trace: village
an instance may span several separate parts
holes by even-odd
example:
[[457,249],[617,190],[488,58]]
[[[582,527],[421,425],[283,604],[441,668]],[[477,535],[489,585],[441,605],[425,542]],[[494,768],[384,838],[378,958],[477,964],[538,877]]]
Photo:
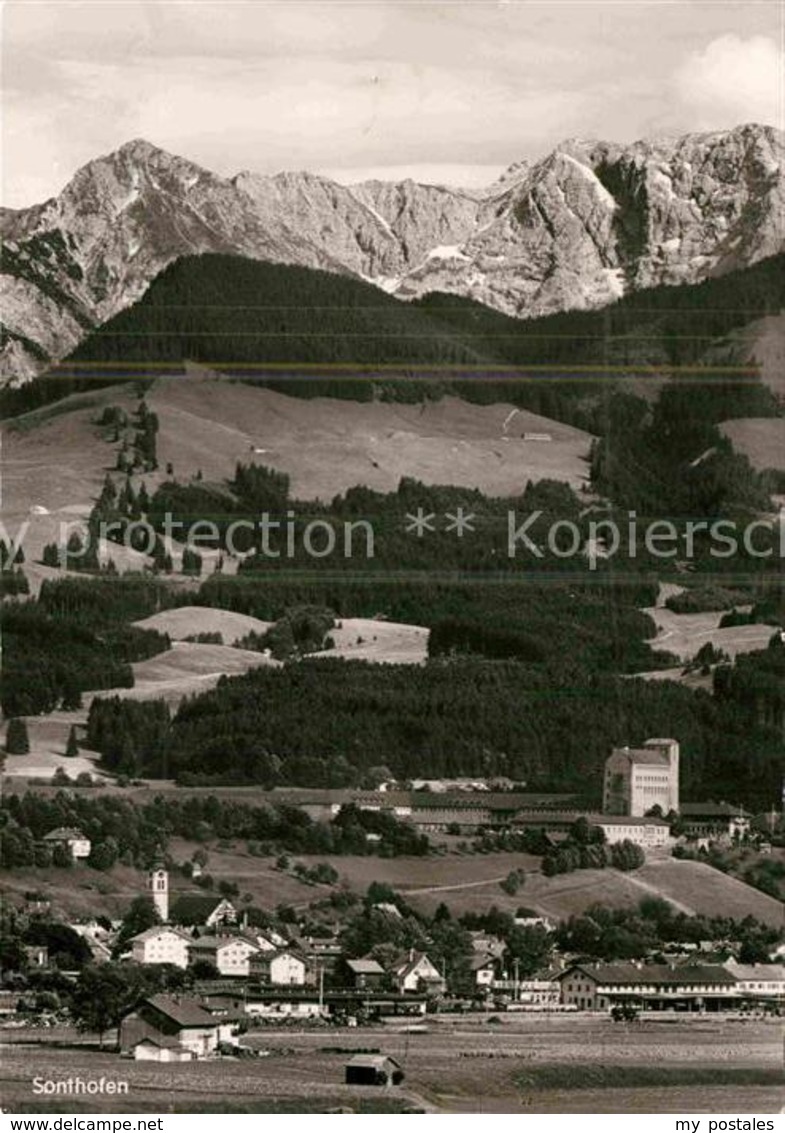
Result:
[[[143,976],[136,994],[74,1020],[61,1002],[58,1010],[39,988],[53,963],[46,945],[25,945],[28,980],[19,977],[7,962],[0,1002],[0,1029],[70,1025],[115,1033],[118,1054],[139,1062],[166,1063],[251,1055],[246,1036],[267,1026],[360,1027],[386,1021],[419,1026],[430,1016],[512,1013],[546,1016],[595,1013],[626,1022],[667,1012],[689,1018],[721,1013],[745,1016],[781,1014],[785,1007],[785,945],[776,931],[769,935],[769,955],[749,958],[749,946],[738,940],[663,940],[644,957],[605,963],[582,953],[578,940],[566,947],[552,918],[521,907],[507,928],[536,943],[547,962],[538,968],[489,926],[469,930],[469,958],[449,963],[426,930],[417,948],[378,947],[355,954],[335,924],[330,931],[280,921],[272,911],[249,910],[226,893],[210,893],[198,887],[202,867],[198,858],[188,866],[193,892],[170,889],[170,867],[163,858],[152,863],[145,888],[122,921],[85,917],[66,925],[85,945],[94,970],[122,968],[133,988],[134,972]],[[674,815],[679,815],[682,844],[732,844],[750,836],[750,815],[731,804],[679,804],[679,743],[670,739],[651,739],[638,749],[614,748],[605,765],[602,814],[570,811],[570,796],[524,796],[513,792],[460,789],[469,785],[432,783],[406,792],[384,783],[374,792],[301,791],[284,796],[319,821],[327,821],[349,803],[362,810],[384,813],[432,832],[538,828],[553,854],[565,853],[578,828],[586,846],[633,847],[636,853],[670,853]],[[405,903],[371,885],[363,911],[392,943],[406,915]],[[91,840],[76,828],[55,828],[42,840],[79,869],[91,857]],[[397,1068],[360,1056],[346,1068],[347,1082],[393,1081]],[[51,902],[31,892],[21,913],[29,923],[46,923]],[[61,970],[58,976],[79,986],[79,972]],[[98,979],[96,995],[111,997]]]

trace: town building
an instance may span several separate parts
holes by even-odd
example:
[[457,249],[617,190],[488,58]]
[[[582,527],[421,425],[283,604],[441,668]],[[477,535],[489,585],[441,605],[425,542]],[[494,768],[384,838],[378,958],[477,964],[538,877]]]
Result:
[[345,959],[343,964],[347,983],[356,989],[360,990],[380,988],[386,981],[386,974],[384,968],[373,958],[362,958],[352,959]]
[[296,944],[298,952],[304,956],[308,965],[311,969],[323,972],[327,975],[331,975],[339,968],[343,953],[340,941],[334,936],[317,937],[309,935],[295,936],[292,943]]
[[28,967],[47,968],[49,964],[48,947],[45,945],[24,945],[23,949],[26,959]]
[[743,965],[735,961],[727,961],[724,966],[734,978],[740,998],[745,999],[760,1005],[785,1005],[785,965],[780,963]]
[[211,928],[223,925],[234,925],[237,920],[236,910],[230,901],[222,897],[197,893],[179,895],[171,907],[169,920],[172,924],[183,927],[205,926]]
[[131,957],[136,963],[149,965],[168,964],[184,969],[188,966],[188,950],[193,941],[185,932],[167,925],[155,925],[130,939]]
[[680,966],[659,964],[612,963],[593,965],[573,965],[560,974],[561,1004],[583,1010],[607,1010],[617,1004],[632,1004],[641,1008],[682,1010],[717,1010],[728,1009],[738,1005],[737,980],[723,965],[701,964],[687,964]]
[[250,958],[250,976],[258,980],[260,984],[276,986],[303,986],[307,983],[308,969],[304,956],[292,950],[287,949],[273,952],[259,952]]
[[152,1059],[163,1061],[208,1057],[215,1052],[218,1041],[218,1024],[196,1000],[187,997],[159,994],[144,999],[121,1019],[119,1036],[121,1052],[142,1059]]
[[559,968],[547,968],[516,981],[516,999],[518,1003],[540,1010],[557,1008],[561,1001],[561,988],[559,980],[563,970]]
[[473,974],[475,989],[480,992],[490,992],[499,973],[500,961],[492,956],[485,954],[476,954],[471,961],[471,969]]
[[443,994],[446,986],[443,976],[425,953],[411,950],[396,960],[389,968],[389,973],[393,987],[401,993],[418,993]]
[[605,765],[603,785],[603,812],[607,815],[625,815],[641,817],[658,805],[664,814],[679,810],[679,743],[672,739],[648,739],[641,748],[615,747]]
[[260,953],[259,947],[244,937],[237,935],[205,935],[189,942],[188,947],[189,964],[193,964],[200,960],[207,961],[215,967],[221,976],[247,978],[250,974],[250,965],[251,957]]
[[602,829],[606,843],[611,845],[617,842],[630,841],[644,848],[666,847],[671,842],[670,827],[666,820],[653,817],[641,817],[605,815],[594,819],[590,818],[590,823]]
[[44,836],[43,841],[50,846],[64,846],[68,851],[74,861],[88,859],[91,852],[91,841],[77,828],[56,828]]
[[680,808],[681,829],[687,837],[709,838],[717,840],[730,839],[747,835],[750,829],[751,816],[743,807],[723,802],[704,802],[702,803],[684,803]]

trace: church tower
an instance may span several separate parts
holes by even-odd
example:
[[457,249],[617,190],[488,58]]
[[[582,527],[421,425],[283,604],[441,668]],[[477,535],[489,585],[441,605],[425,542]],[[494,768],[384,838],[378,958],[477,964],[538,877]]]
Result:
[[156,863],[149,872],[148,879],[148,885],[151,898],[162,923],[166,923],[168,919],[169,908],[168,885],[168,872],[162,863]]

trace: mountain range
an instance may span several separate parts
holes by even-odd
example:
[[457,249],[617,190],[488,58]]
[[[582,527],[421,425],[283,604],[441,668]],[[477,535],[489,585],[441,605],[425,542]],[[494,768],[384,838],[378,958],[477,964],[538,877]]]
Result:
[[407,300],[435,291],[468,297],[518,319],[598,307],[622,296],[662,284],[695,283],[754,263],[785,248],[782,219],[785,208],[784,143],[782,131],[750,124],[730,131],[637,142],[629,145],[579,140],[566,141],[541,161],[516,163],[490,188],[481,192],[414,183],[370,181],[349,187],[310,173],[240,174],[227,179],[138,139],[83,166],[56,198],[24,210],[0,209],[0,235],[3,241],[0,292],[4,322],[0,363],[0,381],[15,384],[26,381],[69,353],[94,329],[137,300],[166,265],[183,256],[210,251],[321,270],[361,279]]

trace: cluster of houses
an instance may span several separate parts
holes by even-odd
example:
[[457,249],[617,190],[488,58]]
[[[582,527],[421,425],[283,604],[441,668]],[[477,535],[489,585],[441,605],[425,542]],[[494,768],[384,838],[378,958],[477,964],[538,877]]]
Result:
[[[244,1021],[424,1014],[431,1004],[447,995],[445,974],[424,951],[410,950],[384,964],[373,956],[347,957],[336,938],[284,937],[276,930],[243,924],[230,900],[202,893],[180,895],[169,908],[167,871],[161,866],[150,872],[149,885],[162,922],[129,940],[127,957],[141,964],[169,964],[186,969],[206,959],[214,970],[199,978],[200,998],[156,995],[138,1005],[121,1024],[121,1048],[135,1058],[164,1061],[206,1056],[216,1051],[222,1042],[233,1042]],[[785,1008],[785,966],[781,963],[751,965],[704,963],[693,957],[676,957],[672,963],[570,964],[560,960],[560,965],[522,978],[514,963],[510,972],[503,940],[483,931],[471,932],[473,990],[467,999],[513,1010],[606,1011],[619,1004],[634,1004],[637,1008],[694,1011]],[[519,917],[519,924],[554,928],[548,918],[535,916]]]
[[[306,986],[278,990],[224,980],[215,986],[203,985],[198,996],[159,994],[146,998],[123,1018],[120,1028],[120,1049],[126,1056],[149,1061],[180,1061],[208,1057],[239,1043],[241,1034],[253,1019],[336,1019],[342,1015],[424,1015],[429,996],[445,987],[438,972],[423,953],[415,953],[396,964],[397,991],[387,991],[389,971],[369,957],[346,961],[355,985],[327,991]],[[618,1005],[643,1010],[691,1012],[736,1011],[746,1009],[783,1010],[785,1006],[785,967],[781,964],[742,965],[731,961],[725,964],[685,963],[672,965],[627,963],[575,964],[546,970],[524,979],[499,978],[493,965],[478,964],[475,971],[488,994],[487,1003],[497,1009],[543,1011],[609,1011]]]

